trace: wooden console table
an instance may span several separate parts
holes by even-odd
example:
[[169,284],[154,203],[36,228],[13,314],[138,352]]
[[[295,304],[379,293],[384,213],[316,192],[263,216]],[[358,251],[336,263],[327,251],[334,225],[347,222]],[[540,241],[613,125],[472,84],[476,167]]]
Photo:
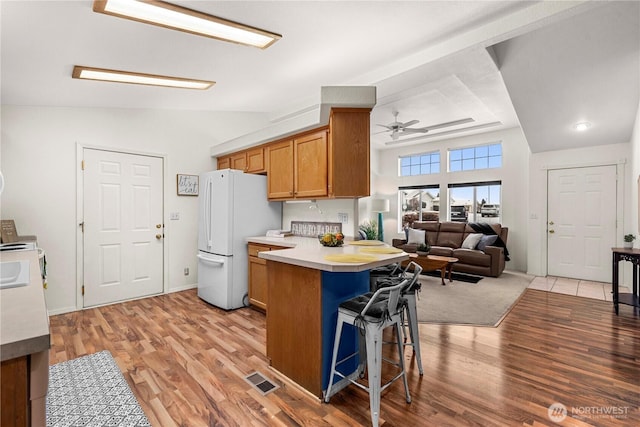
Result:
[[[625,304],[640,308],[640,298],[638,282],[638,273],[640,269],[640,249],[616,248],[612,248],[612,257],[613,261],[612,270],[612,286],[614,309],[617,316],[619,312],[619,304]],[[630,261],[633,265],[633,274],[632,293],[630,294],[625,293],[621,295],[619,293],[619,265],[620,261]]]

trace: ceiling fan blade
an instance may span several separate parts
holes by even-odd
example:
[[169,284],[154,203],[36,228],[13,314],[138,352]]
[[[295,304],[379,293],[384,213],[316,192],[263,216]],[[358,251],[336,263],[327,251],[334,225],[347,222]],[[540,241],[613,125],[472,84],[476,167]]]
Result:
[[471,118],[463,118],[465,119],[461,119],[442,123],[430,126],[428,126],[418,129],[422,129],[426,131],[452,126],[472,122],[475,120]]
[[400,127],[408,127],[413,125],[419,123],[419,120],[413,120],[403,123],[400,124]]
[[425,133],[429,131],[429,129],[427,128],[405,128],[401,131],[404,133],[410,134],[417,133]]
[[378,126],[379,126],[387,128],[388,130],[392,130],[392,126],[391,125],[377,124],[375,125]]

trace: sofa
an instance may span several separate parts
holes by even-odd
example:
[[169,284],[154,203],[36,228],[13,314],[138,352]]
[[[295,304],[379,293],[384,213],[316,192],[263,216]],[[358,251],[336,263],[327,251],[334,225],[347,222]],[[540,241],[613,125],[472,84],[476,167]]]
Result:
[[[486,276],[497,277],[504,271],[506,262],[509,258],[506,246],[508,234],[508,227],[503,227],[499,224],[473,224],[457,222],[415,221],[410,229],[406,230],[406,239],[392,239],[392,245],[407,252],[416,252],[418,241],[422,239],[431,246],[429,254],[457,258],[459,262],[453,263],[453,271],[468,273]],[[424,237],[421,231],[424,230]]]

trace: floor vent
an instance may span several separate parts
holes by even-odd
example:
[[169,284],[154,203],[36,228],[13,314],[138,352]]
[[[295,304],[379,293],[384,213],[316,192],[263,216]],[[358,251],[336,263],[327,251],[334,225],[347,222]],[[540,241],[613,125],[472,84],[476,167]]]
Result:
[[262,374],[258,372],[255,372],[249,375],[244,379],[255,388],[263,395],[265,395],[275,390],[279,387],[266,377]]

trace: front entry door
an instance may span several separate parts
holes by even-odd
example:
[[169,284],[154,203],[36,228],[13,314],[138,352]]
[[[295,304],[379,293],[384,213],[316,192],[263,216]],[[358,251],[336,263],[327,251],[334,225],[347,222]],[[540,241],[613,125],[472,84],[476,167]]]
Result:
[[554,170],[548,171],[548,222],[547,226],[548,260],[548,274],[552,276],[566,277],[594,281],[608,282],[611,278],[611,248],[615,246],[616,226],[616,166],[590,167]]
[[84,148],[83,153],[84,160],[83,183],[84,239],[83,262],[84,308],[161,293],[164,287],[163,280],[163,158]]

